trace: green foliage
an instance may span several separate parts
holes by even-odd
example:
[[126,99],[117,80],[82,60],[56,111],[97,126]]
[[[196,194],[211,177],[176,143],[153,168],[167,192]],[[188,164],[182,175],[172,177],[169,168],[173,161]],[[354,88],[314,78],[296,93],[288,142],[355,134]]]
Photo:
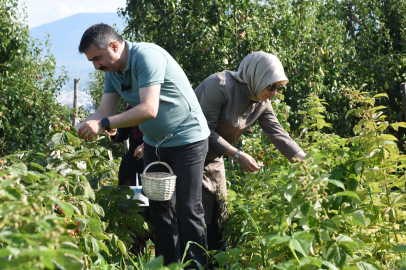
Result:
[[[333,124],[335,133],[342,136],[350,136],[352,123],[344,118],[349,103],[340,93],[342,88],[350,87],[356,89],[367,83],[365,90],[374,93],[385,91],[389,98],[379,102],[385,105],[391,105],[384,111],[391,123],[404,120],[402,109],[402,97],[398,90],[401,84],[406,78],[405,32],[406,20],[403,15],[406,5],[405,0],[385,1],[372,0],[318,1],[299,0],[281,1],[252,1],[240,0],[226,1],[214,0],[210,1],[134,0],[119,12],[127,21],[128,25],[124,32],[129,40],[153,42],[164,48],[181,64],[194,88],[211,74],[227,69],[236,70],[241,60],[251,52],[259,50],[275,54],[281,59],[290,82],[285,93],[287,104],[292,108],[293,114],[289,121],[294,131],[301,125],[299,112],[303,106],[302,101],[311,93],[317,94],[328,102],[326,118]],[[403,133],[392,132],[399,140],[403,135]]]
[[[92,109],[97,110],[97,109],[100,105],[101,100],[102,98],[104,86],[105,75],[103,71],[97,70],[96,70],[90,73],[89,72],[90,80],[87,84],[85,89],[86,93],[90,95],[92,99],[93,104],[92,105]],[[117,114],[125,111],[124,101],[121,99],[120,103],[117,110]]]
[[130,265],[128,250],[132,245],[137,234],[144,234],[150,227],[139,214],[142,210],[131,198],[133,191],[126,186],[117,186],[117,174],[119,160],[113,159],[111,151],[97,144],[102,138],[84,143],[77,135],[74,127],[58,121],[58,127],[54,128],[46,142],[47,147],[45,153],[34,151],[23,151],[7,156],[0,163],[0,265],[6,269],[54,269],[58,267],[65,269],[81,269],[90,265],[97,266],[101,264],[112,265]]
[[[18,3],[14,0],[8,0],[0,2],[0,13],[2,14],[0,22],[0,134],[0,154],[4,155],[18,150],[29,149],[40,149],[44,147],[44,140],[50,129],[48,122],[51,116],[60,108],[56,100],[56,95],[63,85],[67,77],[63,70],[59,77],[55,77],[56,66],[54,57],[48,53],[44,55],[39,42],[30,38],[28,26],[21,19],[18,14]],[[45,45],[49,48],[48,40]]]
[[301,126],[301,137],[296,140],[307,153],[306,160],[287,165],[284,157],[273,155],[274,151],[262,134],[246,136],[243,148],[248,153],[253,150],[251,141],[255,141],[256,151],[262,151],[261,161],[267,164],[255,174],[242,174],[238,169],[234,171],[236,177],[231,181],[230,200],[230,219],[223,231],[230,237],[230,251],[212,256],[214,260],[244,269],[252,268],[273,269],[394,269],[405,262],[400,260],[405,249],[404,205],[405,179],[404,170],[406,157],[399,152],[395,136],[388,134],[389,125],[396,130],[400,127],[406,127],[406,122],[391,124],[386,121],[387,116],[383,114],[384,106],[376,105],[379,98],[388,98],[386,93],[378,94],[373,97],[361,90],[345,89],[342,94],[350,100],[351,110],[347,112],[347,117],[359,119],[353,130],[355,136],[347,139],[341,138],[337,135],[323,133],[323,127],[331,125],[323,121],[326,103],[313,94],[304,101],[307,118]]

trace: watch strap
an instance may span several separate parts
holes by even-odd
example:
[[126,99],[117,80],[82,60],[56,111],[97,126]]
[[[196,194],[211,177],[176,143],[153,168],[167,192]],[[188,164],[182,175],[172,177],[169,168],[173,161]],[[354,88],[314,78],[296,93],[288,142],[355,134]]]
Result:
[[241,152],[238,148],[234,156],[233,157],[234,160],[239,161],[239,157]]

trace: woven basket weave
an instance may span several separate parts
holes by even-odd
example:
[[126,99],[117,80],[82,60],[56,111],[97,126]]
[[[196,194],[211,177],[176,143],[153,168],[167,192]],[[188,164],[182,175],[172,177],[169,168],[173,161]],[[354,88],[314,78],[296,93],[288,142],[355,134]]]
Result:
[[[171,199],[176,185],[176,175],[174,175],[173,171],[170,166],[166,163],[157,161],[151,163],[146,167],[141,175],[142,183],[142,187],[143,191],[148,198],[152,200],[159,201],[166,201]],[[169,169],[170,173],[162,172],[153,172],[147,173],[148,168],[156,164],[161,164],[165,166]]]

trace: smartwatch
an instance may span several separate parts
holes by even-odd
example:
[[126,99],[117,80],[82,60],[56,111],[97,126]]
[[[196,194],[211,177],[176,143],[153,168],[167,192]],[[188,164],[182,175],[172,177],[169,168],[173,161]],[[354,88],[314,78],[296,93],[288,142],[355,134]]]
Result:
[[103,118],[101,121],[101,124],[103,128],[107,131],[110,131],[110,124],[111,124],[109,119],[106,117],[107,118]]
[[240,154],[241,151],[237,149],[237,150],[234,156],[233,157],[234,160],[238,162],[239,162],[239,158]]

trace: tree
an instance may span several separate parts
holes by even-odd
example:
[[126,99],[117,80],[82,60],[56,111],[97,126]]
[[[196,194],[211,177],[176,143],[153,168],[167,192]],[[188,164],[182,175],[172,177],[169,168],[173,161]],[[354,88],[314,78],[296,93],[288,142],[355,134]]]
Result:
[[[43,148],[45,144],[45,137],[49,132],[50,128],[49,121],[58,111],[60,107],[55,97],[67,79],[65,71],[56,77],[56,66],[54,57],[48,52],[44,54],[40,42],[31,38],[29,30],[25,20],[25,11],[23,11],[23,21],[20,20],[18,13],[18,2],[14,0],[0,1],[0,11],[1,15],[0,24],[0,137],[0,156],[18,150],[22,150]],[[45,44],[48,49],[50,45],[46,40]]]
[[[86,83],[86,87],[85,89],[86,93],[90,95],[92,99],[92,109],[97,110],[97,109],[100,105],[101,100],[103,93],[105,78],[105,76],[103,72],[99,70],[96,70],[90,73],[89,72],[90,80],[90,81]],[[124,102],[121,98],[121,100],[118,108],[116,113],[120,113],[125,111]]]
[[400,121],[404,116],[402,112],[402,98],[398,89],[401,82],[406,80],[406,68],[404,44],[406,38],[403,30],[406,22],[401,13],[406,4],[405,0],[387,1],[343,0],[312,1],[306,0],[272,1],[244,0],[221,1],[189,0],[182,1],[166,0],[134,0],[118,12],[127,20],[127,26],[124,31],[126,38],[131,40],[153,42],[163,47],[181,64],[194,88],[210,74],[227,69],[236,71],[242,58],[251,52],[260,50],[277,55],[281,59],[290,82],[284,94],[286,102],[296,114],[289,118],[294,130],[300,125],[300,116],[297,112],[303,107],[302,102],[310,93],[316,93],[331,105],[327,110],[327,118],[335,128],[335,132],[343,136],[347,136],[352,133],[350,120],[345,118],[350,102],[340,94],[343,88],[353,88],[358,89],[366,83],[365,90],[375,93],[385,91],[389,94],[389,100],[381,103],[389,107],[385,112],[391,122]]

